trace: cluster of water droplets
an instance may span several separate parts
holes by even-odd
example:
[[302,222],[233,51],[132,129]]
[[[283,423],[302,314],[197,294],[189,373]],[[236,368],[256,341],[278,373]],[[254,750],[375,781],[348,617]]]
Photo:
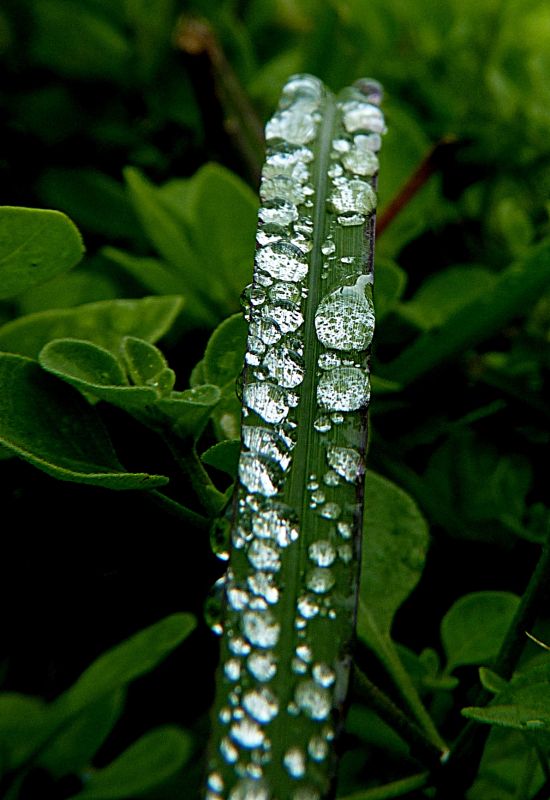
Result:
[[[302,534],[297,512],[280,499],[292,466],[297,437],[296,413],[305,372],[303,331],[309,266],[314,234],[313,211],[315,198],[310,168],[326,90],[311,76],[293,76],[285,87],[279,109],[266,126],[267,156],[262,176],[254,280],[242,295],[249,328],[242,393],[243,409],[242,449],[238,465],[237,521],[228,535],[229,526],[221,524],[213,532],[213,550],[226,561],[232,548],[231,567],[214,589],[225,598],[225,615],[216,612],[222,605],[214,596],[208,603],[213,630],[225,633],[226,647],[222,662],[223,696],[217,712],[222,733],[211,761],[206,800],[321,800],[317,765],[327,759],[334,734],[330,715],[346,681],[336,657],[316,648],[315,626],[337,618],[341,606],[351,620],[349,599],[335,600],[335,585],[354,557],[353,534],[356,505],[348,501],[363,473],[362,453],[346,439],[348,417],[368,405],[369,383],[364,357],[373,335],[372,273],[363,274],[359,256],[339,252],[339,277],[316,308],[315,323],[319,351],[316,393],[318,412],[313,426],[325,454],[326,472],[307,476],[308,513],[317,515],[316,539],[302,549],[306,562],[294,612],[294,645],[290,664],[279,663],[285,567]],[[377,152],[384,127],[373,87],[371,94],[356,87],[337,105],[341,122],[331,150],[330,183],[327,199],[337,224],[346,228],[363,225],[375,207],[374,179],[378,170]],[[283,797],[273,792],[266,769],[276,757],[290,780],[291,790]],[[307,736],[291,734],[284,752],[272,741],[271,729],[283,714],[290,731],[296,724]],[[325,264],[324,274],[336,274],[332,267],[338,250],[331,230],[320,248]],[[290,682],[277,683],[278,671],[290,669],[296,678],[288,691],[276,689]]]

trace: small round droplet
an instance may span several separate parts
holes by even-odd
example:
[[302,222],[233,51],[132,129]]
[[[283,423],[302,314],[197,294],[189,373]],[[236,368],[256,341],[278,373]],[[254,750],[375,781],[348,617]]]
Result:
[[242,618],[242,629],[244,634],[252,645],[265,649],[273,647],[277,642],[279,638],[280,626],[269,612],[247,611]]
[[306,584],[309,589],[316,594],[327,594],[336,582],[334,576],[330,570],[326,568],[314,568],[307,573],[306,578]]
[[323,687],[328,688],[335,682],[335,672],[328,664],[320,662],[314,665],[312,669],[312,674],[314,681]]
[[327,461],[331,468],[348,482],[352,483],[356,482],[362,463],[361,455],[356,449],[332,445],[328,445],[327,450]]
[[247,658],[247,667],[252,676],[257,680],[261,682],[266,682],[271,680],[276,674],[277,668],[273,655],[268,652],[254,652]]
[[352,349],[361,350],[366,348],[372,340],[374,329],[374,307],[370,298],[364,293],[368,283],[366,276],[360,276],[354,286],[345,286],[332,292],[322,300],[316,311],[315,318],[315,326],[318,339],[326,347],[339,350],[347,350]]
[[261,688],[249,691],[244,695],[242,703],[244,708],[254,719],[260,723],[267,723],[274,719],[278,712],[279,707],[277,699],[271,691],[266,688]]
[[305,715],[311,719],[318,720],[322,720],[327,719],[331,709],[331,697],[329,691],[325,688],[318,685],[313,680],[306,680],[299,683],[296,689],[295,696],[295,702]]
[[283,763],[290,776],[297,779],[303,777],[305,773],[305,755],[302,749],[298,747],[293,747],[287,750],[283,758]]
[[304,145],[310,142],[315,138],[316,128],[314,120],[308,110],[296,107],[278,112],[268,121],[265,131],[266,141],[269,142],[281,140],[296,145]]
[[343,123],[348,133],[357,133],[355,132],[367,133],[371,132],[378,133],[384,133],[386,129],[384,118],[382,113],[379,107],[370,103],[358,100],[351,100],[342,104]]
[[336,551],[332,543],[327,540],[318,540],[310,545],[308,552],[310,560],[318,567],[328,567],[336,560]]
[[258,570],[268,572],[276,572],[280,570],[281,566],[279,547],[270,544],[265,540],[260,540],[256,539],[251,544],[247,553],[248,560],[253,567]]
[[230,732],[230,736],[236,743],[247,749],[259,747],[264,742],[264,733],[261,727],[255,722],[249,719],[245,718],[231,725]]
[[280,198],[265,201],[259,209],[258,216],[261,221],[268,225],[276,225],[285,228],[298,218],[299,214],[296,205],[288,200]]

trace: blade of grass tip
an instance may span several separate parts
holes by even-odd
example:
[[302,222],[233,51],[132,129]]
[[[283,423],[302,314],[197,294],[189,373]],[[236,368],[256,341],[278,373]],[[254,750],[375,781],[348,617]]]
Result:
[[249,334],[242,390],[243,424],[238,484],[231,527],[231,553],[217,629],[223,632],[210,746],[206,797],[210,800],[321,800],[331,790],[335,765],[333,741],[339,729],[349,680],[350,645],[355,625],[369,395],[369,359],[374,323],[372,302],[376,156],[385,127],[379,107],[381,88],[373,81],[361,80],[335,98],[315,77],[293,76],[284,88],[279,108],[266,127],[267,157],[263,170],[254,281],[247,291]]

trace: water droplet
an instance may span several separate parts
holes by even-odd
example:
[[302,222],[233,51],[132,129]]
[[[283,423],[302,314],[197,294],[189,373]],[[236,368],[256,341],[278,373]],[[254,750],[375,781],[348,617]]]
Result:
[[266,688],[261,688],[249,691],[244,695],[242,703],[246,711],[257,721],[261,723],[268,723],[276,717],[279,709],[279,705],[277,700],[273,693]]
[[312,651],[310,646],[306,644],[296,646],[296,656],[304,662],[309,664],[311,661],[313,656]]
[[308,753],[311,759],[318,762],[322,761],[327,757],[329,748],[325,739],[320,736],[314,736],[309,740],[308,747]]
[[334,576],[330,570],[326,568],[314,568],[307,573],[306,578],[306,584],[308,588],[316,594],[325,594],[334,586],[335,582]]
[[220,709],[218,716],[219,721],[223,724],[228,724],[231,719],[231,711],[229,707],[224,707]]
[[304,189],[303,185],[293,178],[282,175],[277,175],[270,177],[264,177],[261,183],[260,190],[260,197],[263,202],[278,199],[284,199],[296,205],[302,204],[305,198]]
[[347,169],[357,175],[366,176],[373,176],[378,172],[379,168],[378,158],[372,148],[372,143],[369,136],[359,135],[354,138],[354,143],[352,148],[342,156],[342,162]]
[[383,114],[378,106],[363,101],[355,100],[351,100],[342,104],[343,124],[348,133],[354,133],[358,132],[365,133],[384,133],[386,128]]
[[232,681],[236,681],[239,679],[241,672],[241,664],[240,660],[236,658],[232,658],[227,661],[224,665],[224,673],[228,679]]
[[287,469],[291,461],[288,445],[280,435],[270,429],[258,426],[252,426],[244,425],[242,429],[243,442],[248,449],[258,455],[272,460],[278,464],[283,470]]
[[294,145],[304,145],[310,142],[315,138],[316,130],[315,122],[312,117],[305,108],[294,107],[276,113],[268,122],[265,129],[265,136],[268,143],[273,141],[282,140]]
[[287,388],[292,388],[301,384],[304,376],[304,363],[302,358],[297,354],[284,345],[271,349],[263,361],[264,366],[269,370],[269,376],[281,386]]
[[310,545],[308,552],[310,560],[319,567],[328,567],[336,560],[336,551],[332,543],[327,540],[318,540]]
[[258,268],[265,271],[274,278],[281,281],[296,282],[303,280],[306,276],[308,272],[307,260],[301,250],[288,242],[281,241],[264,246],[257,251],[256,258],[256,263]]
[[295,700],[298,706],[304,713],[308,717],[315,720],[323,720],[327,718],[330,712],[331,706],[331,699],[329,691],[325,688],[318,685],[313,680],[307,680],[299,683],[296,689],[295,696]]
[[305,773],[305,755],[301,748],[297,747],[293,747],[287,750],[283,758],[283,763],[290,776],[297,779],[303,777]]
[[229,800],[270,800],[271,795],[264,781],[251,778],[244,778],[233,788],[229,796]]
[[260,652],[254,652],[248,657],[247,664],[248,670],[255,679],[261,682],[266,682],[270,680],[275,676],[277,669],[273,655],[268,652],[264,653]]
[[251,649],[249,644],[241,637],[236,636],[229,639],[229,651],[235,655],[241,656],[245,656],[249,654]]
[[247,582],[250,589],[255,595],[262,597],[270,604],[276,604],[279,599],[279,588],[275,585],[273,574],[259,571],[247,577]]
[[267,158],[263,168],[262,174],[264,178],[269,178],[283,175],[293,179],[304,185],[309,179],[310,174],[306,163],[312,160],[313,154],[308,148],[296,148],[272,152]]
[[252,645],[265,649],[273,647],[278,641],[280,630],[280,626],[269,612],[247,611],[242,618],[242,629],[244,634]]
[[312,669],[312,674],[314,681],[323,687],[328,688],[335,682],[335,672],[328,664],[319,662],[314,665]]
[[302,103],[307,100],[315,104],[315,107],[319,104],[324,94],[324,90],[322,82],[314,76],[307,74],[295,74],[290,77],[284,87],[282,93],[281,106],[286,107],[295,103]]
[[264,734],[262,728],[255,722],[249,719],[245,718],[231,725],[230,734],[231,738],[238,744],[247,749],[259,747],[264,742]]
[[325,498],[325,495],[323,491],[319,489],[317,489],[312,492],[310,500],[313,507],[324,502]]
[[249,599],[249,594],[244,590],[234,585],[227,588],[226,593],[229,605],[233,610],[240,611],[244,609],[248,605]]
[[258,353],[264,353],[266,348],[254,347],[250,339],[259,340],[265,345],[272,345],[278,342],[282,338],[282,333],[276,321],[266,315],[262,315],[252,319],[249,327],[250,333],[248,340],[248,348],[251,352]]
[[251,492],[257,492],[267,497],[271,497],[277,493],[282,480],[282,471],[278,464],[271,460],[261,458],[252,453],[241,453],[239,460],[239,477],[242,484]]
[[333,445],[328,445],[327,450],[327,461],[331,468],[348,482],[352,483],[356,482],[361,468],[362,462],[361,454],[355,449]]
[[236,762],[238,758],[238,750],[226,736],[220,743],[219,750],[220,748],[220,753],[226,762],[232,764]]
[[331,420],[333,424],[338,425],[342,424],[344,420],[344,416],[341,412],[331,413]]
[[328,486],[337,486],[341,483],[340,478],[337,473],[333,470],[328,470],[323,477],[323,482]]
[[225,561],[229,560],[229,553],[231,526],[230,521],[224,517],[220,517],[213,521],[210,530],[210,542],[211,548],[214,553],[220,560]]
[[276,199],[267,201],[263,203],[258,212],[258,216],[261,222],[271,225],[275,225],[284,227],[288,226],[299,217],[296,205],[287,200],[280,198]]
[[376,193],[370,184],[359,179],[352,179],[350,180],[344,180],[335,186],[329,198],[329,201],[334,211],[339,215],[352,214],[370,214],[376,207]]
[[255,536],[262,539],[274,539],[280,547],[286,547],[298,538],[299,534],[298,518],[296,514],[290,507],[280,504],[272,502],[259,509],[252,522],[252,529]]
[[318,615],[320,610],[317,600],[311,595],[307,594],[302,596],[298,599],[297,606],[298,610],[304,619],[311,619]]
[[324,346],[339,350],[355,349],[360,350],[365,349],[372,340],[374,329],[374,307],[370,298],[366,296],[364,290],[367,283],[365,276],[360,276],[353,286],[344,286],[332,292],[321,301],[316,311],[315,318],[315,326],[318,339]]
[[362,369],[351,367],[339,367],[324,373],[320,377],[317,388],[317,399],[320,406],[326,409],[336,411],[353,411],[367,405],[370,398],[370,384],[368,376]]
[[331,422],[329,418],[325,416],[321,416],[314,421],[313,426],[318,433],[325,433],[331,430],[332,426]]
[[345,563],[350,563],[353,557],[353,553],[352,549],[350,545],[345,544],[338,547],[338,553],[341,560]]
[[207,782],[208,788],[215,792],[222,792],[224,788],[224,784],[222,776],[219,773],[215,772],[209,775]]
[[248,408],[254,411],[268,423],[278,423],[283,421],[288,413],[289,409],[286,399],[286,393],[279,387],[269,382],[251,383],[246,386],[243,393],[243,401]]
[[325,255],[330,255],[334,253],[336,249],[336,246],[333,240],[327,238],[321,247],[321,252]]
[[269,298],[276,303],[279,301],[288,301],[294,304],[299,303],[301,296],[299,287],[294,284],[295,283],[276,282],[269,290]]
[[254,568],[262,571],[273,572],[279,571],[281,566],[279,548],[273,545],[268,544],[266,540],[257,539],[252,542],[249,548],[247,554],[249,561]]
[[337,503],[333,502],[328,502],[323,505],[319,511],[320,515],[324,518],[329,519],[338,519],[341,513],[341,508]]

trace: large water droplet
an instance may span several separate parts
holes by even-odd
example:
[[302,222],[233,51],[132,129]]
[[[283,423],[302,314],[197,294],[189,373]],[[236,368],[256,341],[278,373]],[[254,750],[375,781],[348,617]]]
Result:
[[299,306],[289,301],[281,300],[275,305],[266,305],[263,310],[266,315],[275,320],[279,328],[284,334],[294,332],[303,325],[304,319]]
[[253,594],[262,597],[270,604],[277,604],[279,597],[279,589],[275,583],[273,574],[259,571],[254,573],[253,575],[248,576],[247,581],[249,587]]
[[300,148],[287,149],[271,153],[267,158],[263,168],[262,174],[264,178],[270,178],[283,175],[293,179],[303,184],[309,180],[310,174],[306,163],[311,160],[312,154],[310,150],[304,147]]
[[286,388],[293,388],[302,383],[304,375],[304,363],[302,358],[297,354],[284,345],[274,348],[270,350],[264,359],[263,364],[269,371],[269,376],[279,385]]
[[265,271],[274,278],[282,281],[297,282],[303,280],[308,272],[307,259],[299,248],[287,242],[279,241],[261,248],[257,251],[256,258],[256,263],[258,268]]
[[372,147],[373,143],[369,136],[357,135],[354,139],[353,145],[347,152],[342,155],[342,162],[347,169],[355,174],[363,176],[373,176],[378,172],[379,166],[378,159]]
[[357,133],[355,132],[367,133],[371,132],[378,133],[384,133],[386,128],[383,114],[378,106],[358,100],[351,100],[342,104],[342,113],[344,126],[349,133]]
[[229,738],[225,737],[221,742],[219,747],[220,753],[226,762],[232,764],[236,762],[238,758],[238,750],[230,740]]
[[324,95],[324,90],[322,82],[314,76],[300,73],[290,76],[283,88],[281,102],[281,107],[287,107],[295,103],[303,103],[309,100],[316,108]]
[[278,423],[283,421],[288,414],[289,408],[286,399],[286,394],[283,389],[269,382],[253,383],[247,385],[243,392],[243,401],[248,408],[254,411],[268,423]]
[[[277,323],[266,315],[262,315],[252,319],[249,328],[250,334],[248,338],[248,348],[251,352],[260,353],[265,351],[265,346],[277,343],[282,338],[282,333]],[[258,347],[256,340],[260,340],[263,344],[264,348]],[[250,342],[252,338],[255,342]]]
[[282,175],[278,175],[268,178],[264,176],[260,188],[260,199],[264,202],[276,199],[284,199],[296,205],[300,205],[304,202],[305,196],[303,185],[293,178]]
[[252,645],[265,649],[273,647],[279,639],[280,627],[270,612],[247,611],[243,616],[241,621],[243,633]]
[[320,610],[319,604],[313,595],[305,594],[298,599],[297,606],[299,612],[304,619],[311,619],[318,615]]
[[285,227],[289,225],[298,218],[299,214],[296,205],[288,200],[280,198],[267,201],[263,203],[258,212],[258,216],[261,221],[267,224]]
[[277,493],[282,480],[282,471],[276,462],[259,457],[252,453],[241,453],[239,460],[239,477],[242,484],[251,492],[257,492],[267,497],[271,497]]
[[305,773],[305,755],[302,749],[298,747],[293,747],[287,750],[283,758],[283,763],[290,776],[297,779],[303,777]]
[[282,140],[291,144],[302,145],[309,143],[315,138],[316,130],[315,122],[312,117],[307,108],[301,108],[297,106],[276,113],[268,122],[265,130],[266,142]]
[[374,190],[370,184],[359,179],[353,179],[349,180],[343,180],[335,186],[329,198],[329,201],[334,211],[339,215],[350,214],[354,214],[365,215],[371,213],[376,207],[376,195]]
[[254,652],[247,658],[247,667],[253,677],[260,682],[266,682],[270,680],[275,676],[277,669],[276,663],[273,656],[270,652]]
[[246,711],[257,721],[261,723],[267,723],[274,719],[278,713],[279,705],[275,696],[271,691],[266,688],[261,688],[249,691],[244,695],[242,703]]
[[248,749],[258,747],[264,743],[264,733],[261,727],[255,722],[249,719],[245,718],[231,725],[230,731],[230,735],[233,740],[243,747]]
[[315,318],[315,327],[319,341],[325,346],[333,349],[342,350],[354,349],[359,350],[365,349],[372,340],[374,329],[374,307],[371,300],[365,293],[365,288],[368,284],[366,276],[360,276],[353,286],[345,286],[332,292],[321,301],[316,311]]
[[326,568],[314,568],[307,573],[306,578],[306,584],[309,589],[316,594],[326,594],[334,586],[335,582],[334,576],[330,570]]
[[367,374],[359,368],[351,367],[340,367],[324,373],[320,376],[317,388],[317,399],[320,406],[325,409],[333,411],[353,411],[367,405],[370,398],[370,382]]
[[257,539],[252,542],[247,553],[248,559],[254,568],[262,571],[273,572],[279,571],[281,566],[279,548],[274,545],[270,544],[265,540]]
[[307,680],[299,683],[296,689],[295,696],[295,702],[305,715],[314,720],[323,720],[327,718],[330,712],[331,706],[331,697],[329,691],[325,688],[318,685],[313,680]]
[[308,552],[310,560],[318,567],[328,567],[336,560],[336,552],[335,548],[331,542],[327,540],[318,540],[310,545]]
[[312,669],[312,675],[315,682],[321,686],[328,688],[334,683],[336,675],[333,669],[326,663],[319,662],[315,664]]
[[261,539],[274,539],[280,547],[286,547],[298,538],[299,534],[299,528],[297,515],[291,508],[283,504],[271,502],[258,509],[258,512],[254,516],[252,523],[252,530],[255,536]]
[[264,427],[243,425],[242,432],[243,441],[246,447],[257,455],[270,459],[278,464],[284,470],[288,469],[291,459],[288,446],[281,436],[274,431]]
[[357,480],[361,465],[361,455],[356,449],[332,445],[328,445],[327,450],[327,460],[332,469],[347,481],[353,484]]
[[224,667],[224,673],[227,678],[231,681],[236,681],[240,678],[241,670],[241,664],[240,660],[236,658],[232,658],[225,662]]

